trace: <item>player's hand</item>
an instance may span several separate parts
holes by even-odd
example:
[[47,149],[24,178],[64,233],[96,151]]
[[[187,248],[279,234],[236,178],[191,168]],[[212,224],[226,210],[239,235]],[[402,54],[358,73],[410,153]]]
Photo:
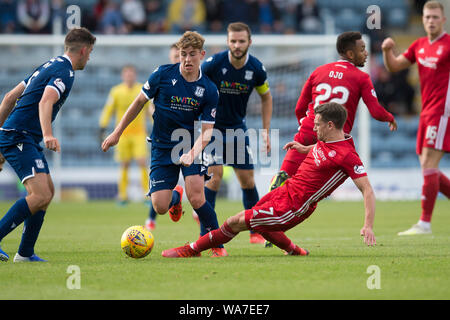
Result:
[[44,144],[46,148],[52,151],[59,152],[60,152],[60,146],[58,141],[55,137],[51,136],[44,136],[43,139]]
[[391,122],[389,122],[389,125],[390,131],[396,131],[398,127],[396,120],[395,119]]
[[269,154],[271,150],[271,143],[270,138],[267,132],[264,130],[263,132],[262,130],[262,135],[264,142],[264,143],[266,154]]
[[3,167],[4,164],[6,160],[2,154],[0,152],[0,172],[2,171]]
[[364,243],[369,246],[372,246],[376,245],[376,241],[375,236],[372,229],[367,227],[363,227],[360,232],[360,235],[364,237]]
[[187,167],[188,167],[192,164],[194,159],[191,153],[192,152],[187,152],[189,153],[183,154],[180,158],[179,163],[184,166]]
[[119,142],[120,136],[116,134],[113,132],[104,140],[101,146],[101,147],[104,153],[105,152],[111,147],[115,146]]
[[393,49],[395,45],[395,43],[393,39],[389,37],[385,39],[382,44],[381,47],[383,51],[387,51]]
[[283,148],[285,150],[294,149],[298,151],[300,153],[308,153],[312,147],[313,146],[306,146],[296,141],[290,141],[292,142],[288,142]]

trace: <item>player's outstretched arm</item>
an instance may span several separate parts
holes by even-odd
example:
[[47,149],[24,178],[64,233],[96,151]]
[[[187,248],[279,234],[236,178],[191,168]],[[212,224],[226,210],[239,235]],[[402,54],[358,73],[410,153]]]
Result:
[[22,94],[25,89],[23,82],[21,82],[13,89],[7,93],[5,95],[1,103],[0,108],[0,127],[2,127],[4,123],[15,106],[17,100]]
[[123,132],[127,127],[137,116],[144,106],[148,100],[146,96],[141,92],[135,99],[129,107],[118,124],[114,130],[103,142],[101,148],[105,153],[110,147],[115,146],[118,142]]
[[395,43],[392,38],[387,38],[382,42],[382,47],[383,59],[386,69],[391,72],[397,72],[405,69],[409,67],[411,63],[404,55],[400,55],[396,56],[394,52]]
[[353,181],[363,195],[364,200],[365,212],[365,219],[363,228],[360,231],[360,235],[364,237],[364,242],[369,246],[376,245],[376,241],[375,236],[373,231],[373,227],[375,214],[375,195],[372,188],[369,180],[367,176],[364,176],[359,178],[353,180]]
[[316,144],[306,146],[296,141],[290,141],[292,142],[288,142],[283,148],[285,150],[294,149],[300,153],[305,153],[303,154],[309,153],[309,152],[315,145]]
[[58,140],[53,136],[52,127],[52,118],[53,106],[59,99],[59,95],[55,88],[49,86],[45,89],[42,97],[39,103],[39,118],[41,126],[44,144],[46,148],[52,151],[60,152],[60,146]]

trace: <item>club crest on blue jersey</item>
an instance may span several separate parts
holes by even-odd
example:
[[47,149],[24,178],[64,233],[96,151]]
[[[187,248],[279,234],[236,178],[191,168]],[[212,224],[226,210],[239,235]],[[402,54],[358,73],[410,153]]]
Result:
[[194,93],[197,97],[203,97],[205,89],[205,88],[198,86],[197,86]]

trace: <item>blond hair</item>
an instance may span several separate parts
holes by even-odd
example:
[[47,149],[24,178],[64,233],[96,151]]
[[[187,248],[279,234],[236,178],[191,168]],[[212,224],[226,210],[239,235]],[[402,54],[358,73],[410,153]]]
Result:
[[444,7],[440,2],[432,0],[433,1],[427,1],[424,6],[423,9],[423,10],[428,9],[441,9],[442,13],[444,13]]
[[185,49],[189,47],[193,47],[191,48],[196,49],[202,50],[205,41],[204,37],[197,32],[195,31],[186,31],[176,44],[177,48],[180,49]]

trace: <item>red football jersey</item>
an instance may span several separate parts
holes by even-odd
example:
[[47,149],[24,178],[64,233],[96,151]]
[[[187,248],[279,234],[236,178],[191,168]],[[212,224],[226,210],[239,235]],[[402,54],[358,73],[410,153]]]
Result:
[[294,205],[299,208],[294,214],[298,216],[308,212],[308,209],[315,207],[317,202],[328,196],[349,177],[353,179],[356,179],[367,175],[364,167],[355,149],[354,143],[351,136],[347,136],[344,140],[329,142],[318,141],[302,163],[297,172],[293,177],[287,180],[285,184],[291,200]]
[[450,36],[445,32],[431,43],[427,37],[423,37],[416,40],[403,54],[411,63],[417,62],[420,81],[422,100],[422,115],[443,115],[450,116],[450,94],[449,87],[450,65]]
[[368,108],[372,117],[380,121],[389,122],[394,120],[393,115],[384,109],[379,103],[371,80],[368,74],[358,69],[355,65],[348,61],[344,60],[339,61],[323,65],[319,67],[310,75],[303,88],[297,103],[295,112],[300,125],[300,132],[312,132],[314,125],[314,107],[327,102],[335,102],[345,106],[348,113],[348,117],[344,127],[344,133],[350,133],[353,126],[359,101],[361,97]]

